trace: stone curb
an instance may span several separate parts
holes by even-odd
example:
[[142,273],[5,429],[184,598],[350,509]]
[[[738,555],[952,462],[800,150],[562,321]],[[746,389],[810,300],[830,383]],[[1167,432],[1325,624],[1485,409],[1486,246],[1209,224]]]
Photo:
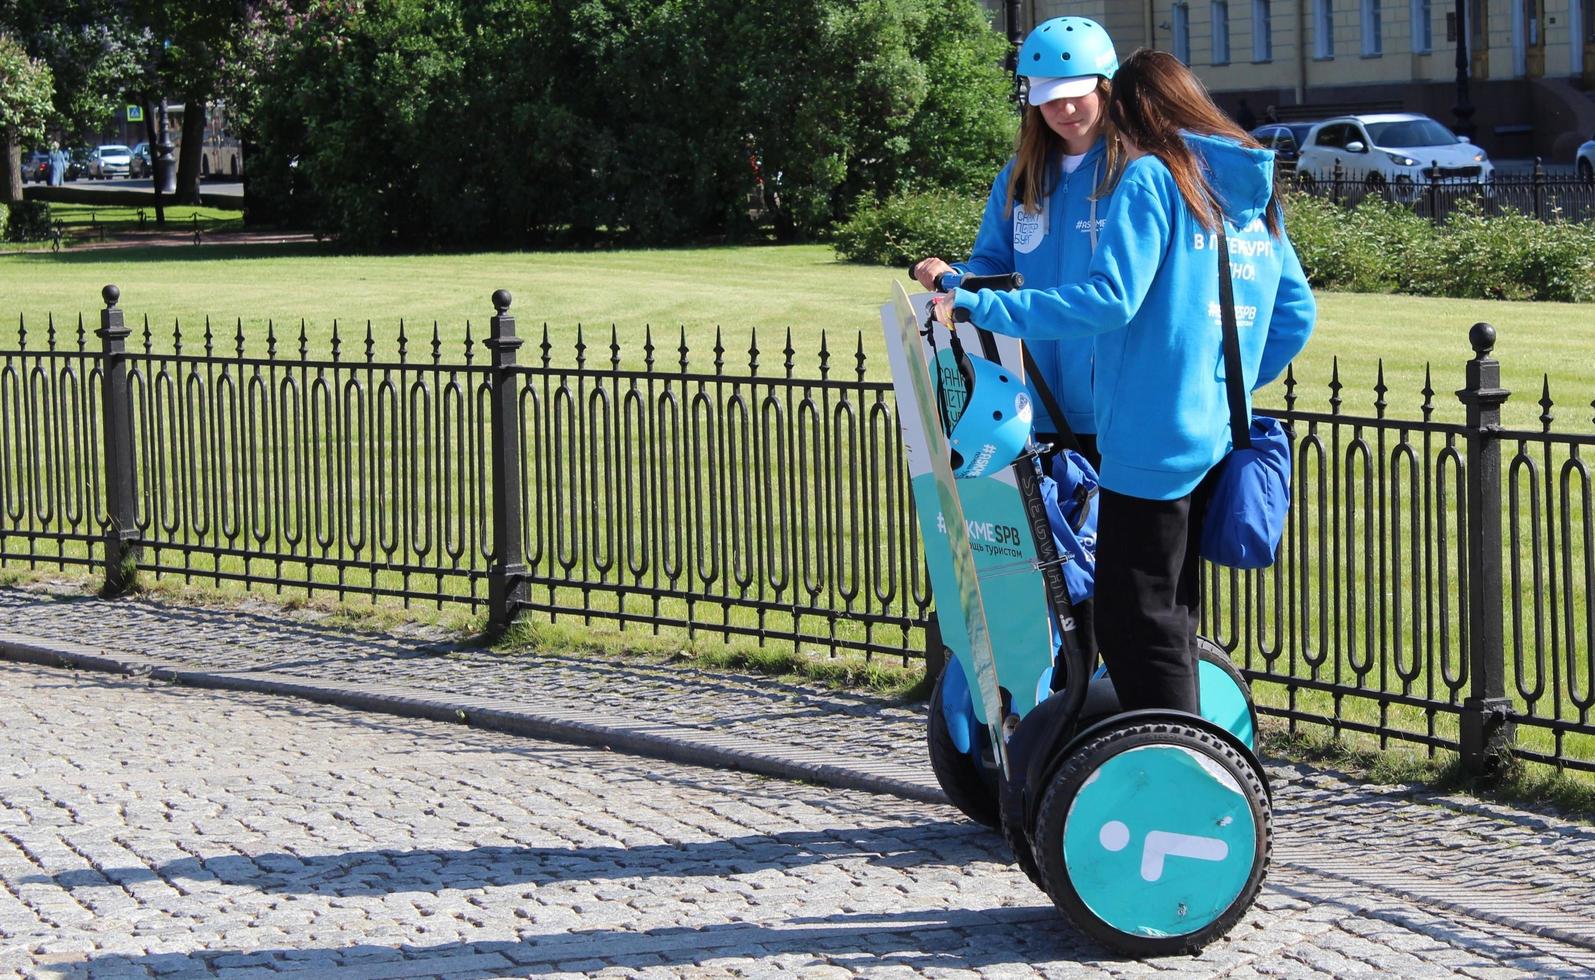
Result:
[[766,776],[894,796],[918,802],[948,805],[948,800],[929,772],[921,774],[900,765],[849,759],[824,750],[752,741],[743,736],[543,706],[534,709],[512,698],[471,698],[390,685],[365,685],[255,670],[212,671],[186,664],[130,654],[112,655],[99,648],[0,632],[0,660],[151,678],[193,687],[259,693],[296,698],[339,707],[442,722],[596,748],[694,766],[735,770]]

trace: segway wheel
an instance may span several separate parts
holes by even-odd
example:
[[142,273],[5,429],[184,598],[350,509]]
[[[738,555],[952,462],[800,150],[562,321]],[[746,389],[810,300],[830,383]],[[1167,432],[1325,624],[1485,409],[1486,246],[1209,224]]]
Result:
[[1067,760],[1046,790],[1032,836],[1046,891],[1065,916],[1081,930],[1109,948],[1136,957],[1193,953],[1232,928],[1255,900],[1271,857],[1271,810],[1256,762],[1214,735],[1175,721],[1131,721],[1091,740]]
[[1202,716],[1228,730],[1255,753],[1258,728],[1257,716],[1248,683],[1221,647],[1205,637],[1197,636],[1196,641],[1199,660],[1200,712]]
[[960,751],[949,731],[943,708],[943,686],[951,670],[962,669],[950,662],[938,677],[930,700],[927,727],[927,741],[932,768],[938,782],[954,806],[972,820],[994,830],[1000,830],[1002,824],[999,811],[997,773],[982,765],[978,756],[990,738],[980,725],[974,735],[977,740],[974,754]]

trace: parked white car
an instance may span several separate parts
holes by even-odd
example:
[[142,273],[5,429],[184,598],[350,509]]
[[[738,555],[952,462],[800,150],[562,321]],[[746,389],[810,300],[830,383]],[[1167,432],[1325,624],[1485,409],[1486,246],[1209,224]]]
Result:
[[1389,185],[1398,199],[1413,200],[1430,180],[1430,167],[1438,166],[1441,183],[1481,183],[1489,194],[1495,171],[1485,152],[1426,115],[1411,113],[1383,113],[1337,117],[1320,122],[1309,132],[1297,164],[1298,173],[1325,180],[1338,162],[1346,180],[1362,181],[1371,191]]
[[1576,169],[1579,177],[1587,182],[1595,182],[1595,135],[1589,140],[1583,143],[1578,149],[1576,155]]

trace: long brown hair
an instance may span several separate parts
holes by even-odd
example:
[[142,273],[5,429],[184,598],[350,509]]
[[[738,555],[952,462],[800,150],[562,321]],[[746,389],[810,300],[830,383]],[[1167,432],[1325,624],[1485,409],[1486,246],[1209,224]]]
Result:
[[[1262,146],[1215,106],[1200,80],[1172,54],[1161,50],[1139,49],[1122,62],[1116,73],[1106,115],[1115,136],[1126,138],[1146,153],[1157,157],[1166,165],[1190,211],[1205,229],[1217,228],[1216,196],[1199,159],[1182,138],[1182,131],[1229,138],[1250,149]],[[1272,236],[1279,236],[1282,213],[1276,192],[1265,210],[1265,224]]]
[[[1053,191],[1057,178],[1057,162],[1064,153],[1063,140],[1048,125],[1039,107],[1026,104],[1016,144],[1015,164],[1010,173],[1007,189],[1007,211],[1010,217],[1016,202],[1021,202],[1026,211],[1033,214],[1040,212],[1041,202]],[[1102,180],[1093,193],[1100,197],[1110,187],[1113,177],[1122,167],[1122,148],[1113,139],[1107,142],[1107,166]],[[1101,113],[1093,140],[1103,131],[1106,121],[1106,109],[1111,93],[1111,86],[1107,79],[1099,77],[1096,91]]]

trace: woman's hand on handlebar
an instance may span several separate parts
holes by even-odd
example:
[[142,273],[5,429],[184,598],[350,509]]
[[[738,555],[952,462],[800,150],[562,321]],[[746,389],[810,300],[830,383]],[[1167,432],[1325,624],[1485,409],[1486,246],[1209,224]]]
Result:
[[951,271],[952,267],[938,257],[929,257],[916,264],[913,271],[915,280],[926,290],[936,290],[935,278],[944,272]]
[[950,291],[937,294],[932,300],[932,311],[937,322],[950,330],[954,330],[953,310],[954,293]]

